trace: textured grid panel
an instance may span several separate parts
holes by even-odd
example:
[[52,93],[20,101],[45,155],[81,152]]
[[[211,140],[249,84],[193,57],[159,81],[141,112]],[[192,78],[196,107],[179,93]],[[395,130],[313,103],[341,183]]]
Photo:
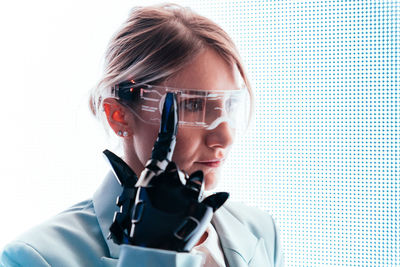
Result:
[[399,19],[400,1],[244,1],[191,3],[187,1],[190,6],[221,24],[234,38],[245,61],[253,84],[256,97],[255,126],[244,141],[238,143],[225,167],[225,178],[220,188],[231,191],[233,198],[269,211],[280,225],[287,266],[400,266],[399,207],[400,196],[399,187],[399,122]]

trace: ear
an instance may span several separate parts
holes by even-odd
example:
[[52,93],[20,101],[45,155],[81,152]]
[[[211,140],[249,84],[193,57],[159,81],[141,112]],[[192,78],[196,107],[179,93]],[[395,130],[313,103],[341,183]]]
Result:
[[112,98],[105,98],[102,104],[108,123],[115,133],[119,136],[123,137],[127,137],[132,136],[133,132],[133,120],[131,115],[130,117],[128,113],[126,107],[119,103],[116,99]]

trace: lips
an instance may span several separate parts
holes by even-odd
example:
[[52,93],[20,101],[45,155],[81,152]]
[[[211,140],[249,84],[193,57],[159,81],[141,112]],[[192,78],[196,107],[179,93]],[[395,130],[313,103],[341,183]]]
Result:
[[204,165],[208,167],[215,167],[213,168],[221,166],[222,162],[223,164],[224,158],[219,158],[221,159],[215,159],[203,161],[196,162],[203,165]]

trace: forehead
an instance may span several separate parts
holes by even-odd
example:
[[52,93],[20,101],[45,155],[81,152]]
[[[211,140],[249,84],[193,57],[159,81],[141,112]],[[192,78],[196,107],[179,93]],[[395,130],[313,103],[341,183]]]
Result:
[[236,66],[233,66],[226,62],[217,52],[212,49],[207,49],[198,55],[178,73],[163,83],[163,85],[170,87],[203,90],[231,90],[240,89],[242,81],[240,74]]

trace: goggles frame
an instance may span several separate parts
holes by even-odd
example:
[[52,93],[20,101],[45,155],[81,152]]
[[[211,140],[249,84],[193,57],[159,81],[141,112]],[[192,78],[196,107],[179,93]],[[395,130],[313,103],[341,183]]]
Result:
[[[227,90],[203,90],[195,89],[177,88],[165,86],[152,85],[143,83],[137,83],[133,80],[125,81],[115,85],[111,89],[111,97],[121,100],[139,119],[145,123],[156,125],[160,125],[160,120],[153,121],[142,118],[129,104],[136,101],[145,100],[154,102],[159,101],[158,105],[153,107],[149,106],[141,107],[142,111],[156,112],[157,109],[161,113],[156,116],[161,115],[163,100],[167,92],[175,93],[178,97],[183,96],[190,96],[208,99],[215,100],[222,96],[227,96],[232,98],[232,96],[240,98],[241,97],[248,98],[244,100],[245,106],[245,116],[249,114],[251,108],[245,105],[250,104],[250,100],[249,93],[246,86],[239,87],[241,89]],[[180,126],[189,127],[196,127],[205,128],[209,130],[216,128],[221,122],[226,122],[233,128],[237,128],[236,123],[230,116],[226,115],[221,116],[209,123],[204,123],[204,118],[198,121],[194,120],[188,122],[183,119],[181,115],[184,114],[182,110],[180,111],[178,106],[178,112],[180,116],[178,116],[179,124]],[[158,95],[161,98],[158,100],[150,97],[146,98],[145,93],[151,91]],[[225,109],[219,108],[218,109],[227,112]],[[164,89],[164,92],[159,92]]]

